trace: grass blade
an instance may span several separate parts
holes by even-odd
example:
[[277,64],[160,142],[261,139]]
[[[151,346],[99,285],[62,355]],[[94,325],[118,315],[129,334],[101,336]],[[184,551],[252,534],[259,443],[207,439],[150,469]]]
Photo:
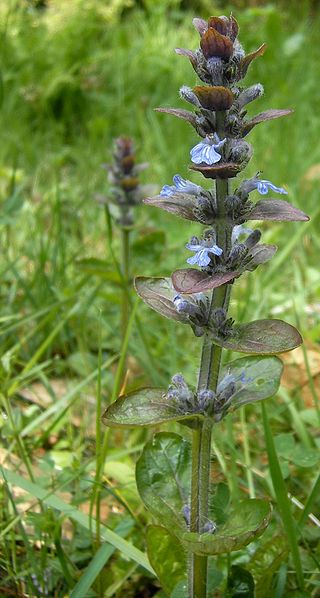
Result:
[[[72,505],[68,504],[58,497],[40,486],[27,480],[18,474],[5,468],[1,468],[3,478],[8,482],[19,487],[27,492],[50,507],[59,511],[72,519],[90,531],[90,517],[80,511]],[[101,537],[104,541],[109,543],[115,548],[119,550],[128,558],[134,561],[140,565],[150,573],[155,574],[146,555],[129,542],[124,539],[114,531],[105,526],[101,526]]]
[[265,405],[262,404],[262,410],[263,422],[270,472],[279,510],[285,531],[287,535],[292,556],[295,567],[298,583],[301,590],[304,586],[304,578],[296,532],[295,523],[292,514],[290,501],[288,497],[287,490],[283,478],[269,422]]
[[[84,598],[87,592],[90,588],[101,571],[115,551],[114,547],[107,543],[100,546],[89,565],[72,591],[69,598]],[[120,523],[115,529],[115,533],[122,537],[131,531],[133,526],[132,521],[128,520]]]

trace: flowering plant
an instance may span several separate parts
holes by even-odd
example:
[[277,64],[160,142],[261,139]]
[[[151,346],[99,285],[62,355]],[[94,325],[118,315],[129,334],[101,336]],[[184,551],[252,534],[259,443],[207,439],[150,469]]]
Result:
[[[260,123],[290,114],[292,110],[267,110],[250,119],[246,111],[246,105],[262,95],[263,87],[259,84],[244,89],[240,84],[252,61],[264,53],[266,44],[246,56],[238,39],[238,23],[232,16],[210,17],[208,21],[196,18],[193,22],[200,35],[200,50],[177,49],[177,53],[187,57],[203,84],[191,88],[183,86],[180,91],[181,97],[194,106],[194,111],[170,108],[157,109],[189,122],[202,139],[190,151],[192,169],[215,181],[215,187],[209,190],[176,174],[171,185],[165,185],[157,197],[149,198],[144,202],[205,226],[201,238],[193,236],[185,247],[194,254],[186,260],[193,267],[176,270],[170,278],[154,278],[138,277],[135,282],[137,293],[152,308],[164,316],[190,326],[196,336],[203,338],[197,384],[188,385],[182,374],[174,375],[168,389],[144,388],[120,398],[107,409],[103,419],[108,426],[153,426],[165,422],[176,421],[187,427],[192,435],[192,442],[175,433],[158,433],[147,443],[137,464],[136,476],[138,489],[145,504],[160,524],[148,527],[147,538],[149,558],[167,594],[203,598],[207,596],[210,565],[207,557],[238,550],[262,534],[270,519],[271,509],[268,501],[261,499],[245,499],[232,506],[225,504],[223,509],[217,507],[219,497],[210,484],[211,429],[229,413],[246,404],[269,398],[278,390],[283,364],[276,354],[294,349],[303,342],[299,333],[293,326],[280,320],[260,320],[237,325],[227,314],[233,285],[244,272],[253,270],[273,257],[277,247],[260,242],[261,232],[243,225],[248,221],[307,221],[308,217],[285,200],[264,198],[254,204],[249,195],[255,191],[264,196],[272,191],[278,194],[287,194],[286,190],[257,175],[241,182],[233,189],[230,181],[247,166],[252,154],[251,145],[245,139],[251,130]],[[224,365],[222,361],[223,349],[244,352],[246,356]],[[162,559],[175,563],[174,569],[169,572],[163,564]]]

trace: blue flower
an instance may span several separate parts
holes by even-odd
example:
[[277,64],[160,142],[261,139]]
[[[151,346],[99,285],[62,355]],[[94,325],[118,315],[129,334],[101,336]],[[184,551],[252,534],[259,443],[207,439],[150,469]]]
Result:
[[161,190],[160,193],[161,196],[170,196],[176,193],[186,193],[194,195],[199,195],[202,189],[201,186],[197,185],[186,179],[183,179],[179,174],[175,174],[173,178],[174,185],[170,186],[171,185],[164,185]]
[[212,245],[211,247],[206,247],[202,245],[189,243],[185,247],[191,251],[196,252],[194,256],[187,259],[187,263],[191,265],[198,265],[201,267],[205,267],[209,265],[211,260],[210,253],[212,253],[218,256],[222,255],[222,249],[216,245]]
[[256,183],[256,188],[261,195],[266,195],[270,189],[280,194],[287,194],[287,191],[283,188],[275,186],[274,184],[267,180],[258,180]]
[[198,312],[198,306],[182,298],[181,295],[177,294],[173,299],[173,302],[178,313],[184,313],[189,315],[193,315]]
[[217,152],[224,144],[226,142],[226,138],[220,141],[216,133],[212,138],[206,137],[203,142],[198,143],[196,146],[191,149],[190,153],[191,159],[193,163],[198,164],[205,163],[209,165],[215,164],[221,160],[221,154]]
[[240,236],[246,234],[250,234],[254,231],[252,229],[244,227],[243,225],[237,225],[233,227],[231,240],[233,245],[237,242]]

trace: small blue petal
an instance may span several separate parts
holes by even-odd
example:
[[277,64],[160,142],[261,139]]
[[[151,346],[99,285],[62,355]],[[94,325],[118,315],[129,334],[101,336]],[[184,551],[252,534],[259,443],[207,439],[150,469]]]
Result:
[[193,256],[187,259],[187,263],[189,263],[191,265],[197,265],[198,263],[198,254],[195,254],[195,256]]
[[212,254],[213,253],[218,256],[222,255],[223,251],[221,248],[216,245],[213,245],[213,246],[209,248],[209,250]]
[[287,194],[287,191],[283,188],[275,186],[274,184],[267,180],[259,180],[261,181],[257,181],[257,183],[256,187],[258,191],[261,195],[266,195],[270,189],[280,194]]
[[215,144],[213,144],[207,141],[201,142],[191,149],[190,154],[192,162],[196,164],[207,163],[205,164],[211,165],[220,161],[222,156],[216,151],[224,145],[226,139],[219,141]]
[[160,196],[165,196],[167,197],[172,195],[176,192],[175,191],[174,187],[168,185],[164,185],[161,190],[160,192]]
[[198,257],[198,264],[200,267],[204,267],[208,266],[211,260],[210,256],[208,255],[208,251],[205,249],[204,249],[196,254]]
[[187,245],[186,243],[186,248],[192,251],[196,251],[197,252],[202,250],[203,248],[203,246],[199,244],[195,244],[189,243]]

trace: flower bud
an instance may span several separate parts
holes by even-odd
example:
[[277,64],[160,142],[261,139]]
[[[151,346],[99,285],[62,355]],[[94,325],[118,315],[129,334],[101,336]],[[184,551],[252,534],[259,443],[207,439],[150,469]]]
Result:
[[228,88],[221,86],[197,86],[193,88],[193,91],[197,97],[202,107],[208,110],[215,111],[222,111],[227,110],[231,107],[234,98],[232,92]]
[[240,93],[235,103],[235,106],[240,110],[246,105],[249,103],[262,96],[264,92],[264,87],[260,84],[256,84],[246,89]]
[[232,56],[233,50],[233,44],[231,40],[227,37],[225,35],[221,35],[216,29],[209,27],[202,37],[200,43],[201,48],[204,55],[207,59],[214,57],[220,57],[228,60]]
[[249,249],[250,249],[256,245],[260,240],[261,236],[261,231],[257,229],[256,229],[249,235],[244,244]]
[[200,107],[200,103],[198,98],[197,96],[190,87],[186,86],[182,86],[179,91],[181,98],[194,105],[197,107]]

